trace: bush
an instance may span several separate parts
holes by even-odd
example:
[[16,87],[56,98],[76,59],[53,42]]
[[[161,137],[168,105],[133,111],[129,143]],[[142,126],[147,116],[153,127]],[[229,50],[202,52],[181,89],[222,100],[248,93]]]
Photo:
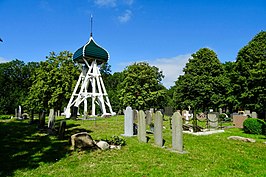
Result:
[[262,120],[255,118],[249,118],[245,120],[243,124],[243,129],[245,133],[254,134],[262,134],[266,135],[266,123]]
[[9,115],[0,115],[0,119],[10,119],[12,117]]

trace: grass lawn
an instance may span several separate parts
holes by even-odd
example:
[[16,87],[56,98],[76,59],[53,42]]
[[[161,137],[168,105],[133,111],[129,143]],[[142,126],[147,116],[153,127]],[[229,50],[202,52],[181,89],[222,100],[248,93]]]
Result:
[[[22,121],[16,120],[0,120],[0,176],[55,176],[57,177],[78,176],[82,177],[87,176],[189,176],[238,176],[266,176],[266,136],[244,134],[241,129],[228,129],[223,133],[216,134],[205,136],[197,136],[184,134],[184,150],[189,153],[184,154],[180,154],[166,150],[171,147],[171,132],[169,126],[169,121],[164,121],[165,128],[163,133],[166,148],[161,148],[154,145],[153,134],[146,134],[150,138],[148,143],[139,143],[137,137],[125,138],[127,144],[120,150],[112,150],[102,151],[98,150],[90,151],[70,151],[69,137],[75,133],[85,131],[89,132],[94,140],[105,139],[114,135],[120,136],[123,132],[123,116],[115,116],[110,118],[100,118],[95,121],[85,120],[67,120],[67,125],[66,138],[60,141],[56,136],[48,135],[46,131],[41,131],[37,129],[37,124],[29,125],[27,120]],[[256,143],[251,143],[229,140],[226,138],[235,135],[242,136],[256,139]],[[57,126],[62,118],[57,118]]]

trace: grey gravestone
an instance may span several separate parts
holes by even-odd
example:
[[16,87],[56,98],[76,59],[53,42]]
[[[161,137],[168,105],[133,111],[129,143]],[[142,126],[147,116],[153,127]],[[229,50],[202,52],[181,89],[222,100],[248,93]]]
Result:
[[257,118],[257,113],[256,112],[252,112],[251,115],[252,118]]
[[162,147],[163,145],[163,133],[162,135],[163,127],[163,117],[160,111],[157,111],[155,114],[154,129],[154,140],[156,145]]
[[18,113],[18,118],[21,118],[22,116],[22,111],[21,106],[19,106]]
[[55,120],[55,114],[54,109],[50,109],[49,115],[48,126],[49,129],[53,129],[54,128]]
[[208,120],[210,129],[211,128],[218,128],[218,125],[219,121],[218,123],[219,114],[216,112],[212,112],[208,114]]
[[63,139],[65,134],[66,124],[66,120],[65,122],[64,120],[60,122],[59,131],[59,135],[58,133],[59,139]]
[[44,128],[45,124],[45,111],[43,110],[40,117],[39,128],[42,128],[40,129]]
[[140,110],[138,114],[138,140],[141,142],[145,142],[145,143],[147,142],[146,133],[146,126],[145,115],[144,111]]
[[133,136],[133,112],[132,108],[128,106],[124,112],[124,132],[123,136]]
[[245,110],[245,113],[246,115],[251,117],[251,115],[250,110]]
[[146,115],[146,124],[149,125],[151,124],[152,120],[152,115],[150,110],[146,110],[148,111],[145,111]]
[[220,114],[224,113],[222,112],[222,108],[219,108],[219,114]]
[[133,113],[133,122],[137,122],[138,120],[138,110],[135,110],[134,108]]
[[175,112],[172,117],[172,149],[175,151],[181,152],[182,154],[183,150],[183,134],[182,121],[182,117],[179,112]]
[[150,108],[151,113],[153,114],[154,112],[154,108]]
[[165,115],[170,116],[174,115],[173,114],[173,108],[171,107],[165,107]]
[[15,118],[18,118],[18,112],[16,107],[15,110]]

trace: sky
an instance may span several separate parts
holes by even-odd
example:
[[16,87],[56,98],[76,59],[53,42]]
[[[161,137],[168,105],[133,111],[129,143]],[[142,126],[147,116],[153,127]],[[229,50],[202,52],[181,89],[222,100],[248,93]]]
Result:
[[46,60],[46,56],[53,51],[57,53],[67,50],[73,53],[88,41],[91,30],[90,19],[93,15],[92,33],[95,41],[109,52],[110,58],[108,62],[111,66],[112,72],[122,72],[127,66],[137,62],[147,62],[163,71],[165,77],[162,82],[167,88],[173,85],[182,71],[191,55],[201,48],[207,47],[215,51],[219,59],[223,63],[229,61],[235,61],[239,50],[246,45],[258,32],[266,30],[266,0],[22,0],[0,0],[0,37],[3,41],[0,45],[0,62],[5,62],[17,59],[24,61],[25,63],[33,61],[37,62]]

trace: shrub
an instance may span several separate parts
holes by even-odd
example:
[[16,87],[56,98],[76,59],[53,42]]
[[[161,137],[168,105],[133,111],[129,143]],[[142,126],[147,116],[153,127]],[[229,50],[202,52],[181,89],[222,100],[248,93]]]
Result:
[[265,136],[266,132],[266,123],[262,120],[255,118],[249,118],[245,120],[243,124],[243,129],[245,133],[254,134],[264,134]]
[[9,115],[0,115],[0,119],[10,119],[12,117]]
[[114,145],[118,145],[122,146],[126,145],[126,142],[124,138],[119,136],[113,136],[108,139],[102,139],[102,140],[107,142],[109,144]]

